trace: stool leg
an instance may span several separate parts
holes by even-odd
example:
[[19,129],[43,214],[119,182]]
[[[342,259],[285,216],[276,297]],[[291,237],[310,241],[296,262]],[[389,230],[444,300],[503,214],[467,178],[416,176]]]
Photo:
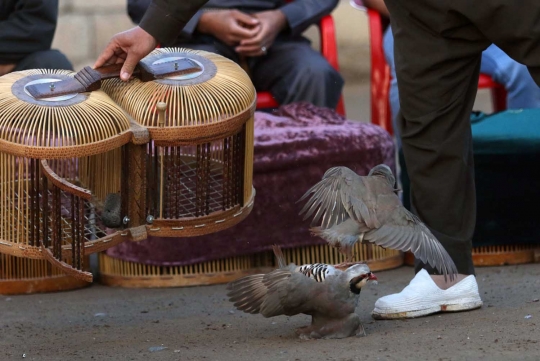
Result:
[[497,86],[492,88],[492,100],[493,108],[494,112],[499,112],[507,109],[507,94],[506,89],[502,86]]

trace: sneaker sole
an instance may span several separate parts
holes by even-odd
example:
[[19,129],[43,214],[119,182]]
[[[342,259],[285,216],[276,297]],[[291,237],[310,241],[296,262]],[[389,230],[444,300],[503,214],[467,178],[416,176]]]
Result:
[[377,309],[373,310],[372,317],[377,320],[389,320],[394,319],[415,318],[425,316],[436,313],[441,312],[455,312],[471,310],[481,308],[484,303],[480,300],[472,300],[453,304],[449,304],[437,305],[419,310],[390,313],[377,311]]

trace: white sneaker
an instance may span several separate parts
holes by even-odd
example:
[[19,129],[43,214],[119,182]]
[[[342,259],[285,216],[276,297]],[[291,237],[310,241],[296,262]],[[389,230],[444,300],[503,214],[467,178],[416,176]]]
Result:
[[372,312],[372,317],[376,319],[392,319],[411,318],[423,316],[439,312],[451,312],[469,310],[480,308],[483,303],[479,295],[477,282],[474,275],[470,275],[451,287],[445,290],[440,289],[434,282],[426,270],[422,269],[400,293],[390,295],[382,297],[376,301],[374,310]]

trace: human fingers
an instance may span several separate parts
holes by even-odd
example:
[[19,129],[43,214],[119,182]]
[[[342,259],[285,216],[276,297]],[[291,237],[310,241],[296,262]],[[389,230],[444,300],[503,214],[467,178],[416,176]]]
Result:
[[268,47],[260,44],[254,44],[256,45],[242,46],[242,45],[235,48],[236,52],[241,55],[254,57],[255,56],[262,56],[266,55],[268,51]]
[[117,63],[126,63],[121,72],[121,80],[128,80],[138,62],[155,48],[157,41],[148,33],[138,26],[115,35],[100,56],[93,67],[99,67],[105,65]]
[[116,53],[119,49],[121,51],[120,47],[118,47],[118,46],[113,38],[99,56],[93,66],[95,68],[101,67],[102,66],[116,63],[117,57]]
[[233,10],[232,12],[231,10],[231,16],[237,21],[244,24],[249,27],[252,27],[257,25],[261,22],[257,18],[250,15],[237,10]]
[[231,36],[237,39],[240,41],[244,39],[247,39],[255,37],[260,31],[261,29],[260,25],[257,25],[251,28],[247,28],[239,25],[236,23],[231,26],[231,30],[230,32]]
[[266,33],[264,29],[263,30],[259,32],[256,36],[250,38],[244,39],[241,40],[239,46],[248,46],[260,47],[267,44],[266,43],[265,38],[266,40]]
[[128,52],[126,58],[124,62],[121,70],[120,75],[121,80],[126,81],[130,78],[135,68],[138,63],[142,58],[137,54],[133,52]]

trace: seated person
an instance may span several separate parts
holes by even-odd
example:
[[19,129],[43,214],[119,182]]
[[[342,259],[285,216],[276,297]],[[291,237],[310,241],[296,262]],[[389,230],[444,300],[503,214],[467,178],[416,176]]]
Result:
[[[341,76],[326,60],[320,53],[312,49],[309,41],[300,34],[311,25],[316,23],[336,7],[338,0],[298,0],[288,3],[283,0],[250,1],[230,0],[210,0],[190,21],[183,30],[181,35],[174,44],[160,44],[164,46],[175,46],[208,51],[220,54],[238,63],[245,64],[257,91],[270,91],[279,104],[285,104],[301,101],[306,101],[318,106],[335,108],[339,100],[344,82]],[[132,20],[139,23],[152,0],[128,0],[128,12]]]
[[[540,88],[534,81],[525,65],[519,63],[512,59],[493,43],[483,52],[481,62],[481,72],[490,76],[498,83],[503,85],[507,91],[507,109],[533,108],[540,108]],[[393,35],[389,25],[384,34],[383,44],[386,60],[390,67],[392,77],[389,96],[390,100],[391,112],[395,131],[395,120],[400,107],[397,82],[394,63],[394,51],[393,53],[394,42]],[[363,0],[365,6],[376,10],[384,17],[389,18],[389,12],[385,5],[383,0]]]
[[72,65],[64,55],[56,50],[52,50],[51,46],[56,27],[58,12],[58,0],[37,1],[33,0],[1,0],[0,5],[0,76],[15,71],[30,69],[65,69],[72,70]]

